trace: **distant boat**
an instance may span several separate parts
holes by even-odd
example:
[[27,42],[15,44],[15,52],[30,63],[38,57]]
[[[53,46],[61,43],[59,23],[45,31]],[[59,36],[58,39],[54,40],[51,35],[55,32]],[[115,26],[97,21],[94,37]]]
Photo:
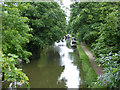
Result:
[[65,34],[65,40],[69,39],[67,40],[69,40],[71,36],[69,35],[71,34],[67,34],[66,36]]
[[77,47],[76,40],[74,37],[71,39],[71,47]]

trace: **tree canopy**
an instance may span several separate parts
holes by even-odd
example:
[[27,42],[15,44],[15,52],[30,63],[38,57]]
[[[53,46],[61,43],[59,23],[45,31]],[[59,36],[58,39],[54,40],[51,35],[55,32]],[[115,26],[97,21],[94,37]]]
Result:
[[7,3],[3,4],[2,13],[2,49],[3,53],[7,55],[9,53],[15,54],[19,56],[19,58],[24,59],[22,60],[27,60],[28,62],[28,57],[32,54],[26,50],[25,47],[26,44],[29,43],[29,40],[31,37],[33,35],[28,33],[33,29],[29,28],[28,21],[29,23],[29,19],[26,17],[21,16],[20,13],[20,7],[23,8],[21,7],[25,8],[24,7],[22,4],[18,3],[18,6],[15,6],[14,3],[9,2],[5,2]]
[[[72,34],[75,35],[77,34],[79,41],[83,41],[90,45],[94,44],[93,45],[94,51],[96,55],[100,54],[101,53],[109,53],[110,51],[117,52],[120,50],[120,45],[119,40],[120,36],[119,23],[119,4],[118,2],[104,3],[100,3],[94,2],[96,3],[89,3],[85,2],[79,3],[77,2],[71,5],[71,14],[69,24],[68,28],[69,27],[71,27],[71,30],[69,30],[70,33],[74,33]],[[104,51],[103,49],[104,47]]]
[[30,20],[29,24],[30,26],[33,30],[31,33],[33,36],[33,38],[31,38],[30,43],[29,42],[31,49],[35,46],[36,47],[42,48],[46,46],[46,45],[50,45],[54,43],[56,41],[58,41],[62,39],[65,34],[66,30],[65,31],[66,25],[66,20],[65,16],[66,16],[64,11],[61,8],[57,2],[36,2],[32,3],[28,3],[26,4],[27,8],[22,11],[22,16],[28,17]]
[[[119,5],[120,7],[120,2],[77,2],[77,1],[72,4],[71,5],[71,12],[69,24],[67,28],[67,31],[72,34],[72,35],[77,37],[77,38],[80,42],[84,42],[91,47],[93,52],[95,55],[97,59],[96,60],[99,64],[105,68],[105,73],[102,78],[101,76],[98,80],[96,87],[101,87],[99,86],[101,83],[101,86],[106,87],[104,86],[113,87],[117,87],[119,86],[120,78],[118,78],[120,74],[120,72],[118,69],[120,66],[118,62],[120,61],[120,52],[119,54],[120,48],[120,25],[119,27],[120,21],[120,12]],[[108,75],[112,74],[111,75],[111,76]]]
[[60,5],[56,2],[25,2],[27,3],[21,2],[4,2],[2,9],[2,42],[3,60],[1,61],[2,63],[2,71],[4,75],[4,80],[11,82],[17,81],[25,84],[29,87],[28,77],[21,71],[23,69],[19,69],[17,61],[19,61],[20,60],[29,62],[29,57],[31,56],[35,49],[39,49],[36,51],[38,51],[47,46],[54,44],[54,42],[58,41],[62,39],[66,32],[66,18],[65,12],[61,9]]

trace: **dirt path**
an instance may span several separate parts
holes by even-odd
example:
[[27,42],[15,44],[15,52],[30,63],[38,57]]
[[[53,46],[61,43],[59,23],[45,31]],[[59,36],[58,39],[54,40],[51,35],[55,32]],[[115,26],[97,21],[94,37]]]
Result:
[[92,53],[87,49],[83,43],[81,43],[81,46],[89,58],[89,60],[94,70],[98,76],[103,75],[104,74],[103,69],[103,68],[98,66],[97,63],[94,62],[95,58],[96,57],[93,57]]

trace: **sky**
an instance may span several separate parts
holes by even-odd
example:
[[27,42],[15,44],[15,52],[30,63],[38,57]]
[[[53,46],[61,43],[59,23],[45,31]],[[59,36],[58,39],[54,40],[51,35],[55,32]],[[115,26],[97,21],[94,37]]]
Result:
[[71,4],[73,3],[69,0],[63,0],[63,2],[64,6],[68,8],[68,9],[63,8],[65,11],[67,16],[66,19],[69,20],[69,18],[68,18],[70,15],[70,4]]

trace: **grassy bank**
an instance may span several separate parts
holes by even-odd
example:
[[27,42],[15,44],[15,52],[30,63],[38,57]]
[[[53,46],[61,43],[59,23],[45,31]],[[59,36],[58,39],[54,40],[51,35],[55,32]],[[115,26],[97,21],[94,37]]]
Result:
[[89,61],[89,58],[84,51],[81,46],[79,42],[77,42],[77,48],[79,52],[80,59],[82,63],[83,70],[85,74],[84,78],[85,76],[85,80],[89,87],[90,86],[91,87],[92,86],[92,82],[96,81],[97,77],[97,76]]

